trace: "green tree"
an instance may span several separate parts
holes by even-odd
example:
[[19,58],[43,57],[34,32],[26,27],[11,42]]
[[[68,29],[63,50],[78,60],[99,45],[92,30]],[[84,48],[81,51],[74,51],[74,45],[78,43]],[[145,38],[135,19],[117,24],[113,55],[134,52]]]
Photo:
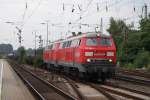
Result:
[[141,46],[143,45],[141,41],[141,35],[144,34],[138,31],[133,31],[135,32],[131,31],[128,35],[128,37],[125,47],[125,52],[123,52],[127,55],[126,56],[124,60],[126,62],[133,62],[133,61],[136,57],[137,53],[141,50],[142,50],[143,47]]
[[122,60],[123,53],[124,51],[124,47],[126,43],[127,37],[127,33],[129,32],[130,28],[127,24],[126,26],[126,23],[122,20],[114,20],[112,17],[110,20],[110,26],[107,30],[112,36],[115,42],[117,50],[117,56],[118,60]]
[[109,33],[110,31],[110,35],[111,33],[114,38],[117,37],[119,37],[123,35],[124,33],[125,32],[122,32],[126,30],[127,32],[130,28],[130,27],[126,25],[126,23],[122,20],[114,20],[114,18],[110,18],[110,26],[107,30]]
[[149,45],[150,41],[150,15],[147,19],[145,18],[146,19],[141,19],[140,24],[140,28],[141,32],[143,32],[142,36],[141,37],[141,41],[143,45],[144,48],[150,52],[150,43]]
[[17,50],[18,62],[21,63],[25,63],[26,55],[26,51],[24,47],[19,47]]
[[43,60],[43,50],[44,49],[40,48],[36,50],[36,56],[34,58],[34,68],[36,69],[38,67],[42,67],[44,63]]
[[0,44],[0,54],[6,55],[10,53],[13,53],[13,48],[11,44]]
[[110,20],[110,26],[108,30],[112,35],[115,41],[117,49],[117,58],[123,58],[119,60],[128,67],[134,68],[139,67],[137,68],[145,67],[149,67],[150,69],[150,43],[150,16],[147,18],[141,19],[139,22],[140,25],[139,30],[134,30],[128,25],[126,25],[124,21],[118,20],[114,20],[112,17]]
[[149,58],[150,54],[148,51],[143,50],[139,52],[136,57],[134,61],[134,65],[139,68],[146,67],[147,68],[150,63],[149,64],[150,60],[150,56]]

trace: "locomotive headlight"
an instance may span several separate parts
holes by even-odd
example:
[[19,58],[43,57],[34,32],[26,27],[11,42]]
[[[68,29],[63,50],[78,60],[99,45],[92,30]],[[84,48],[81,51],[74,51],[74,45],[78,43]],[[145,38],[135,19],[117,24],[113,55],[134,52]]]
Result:
[[91,62],[91,59],[87,59],[87,62]]
[[107,52],[107,56],[114,56],[114,52]]
[[112,59],[109,59],[109,62],[112,62]]
[[85,52],[85,56],[93,56],[93,52]]
[[97,37],[101,36],[99,35],[101,34],[97,34]]

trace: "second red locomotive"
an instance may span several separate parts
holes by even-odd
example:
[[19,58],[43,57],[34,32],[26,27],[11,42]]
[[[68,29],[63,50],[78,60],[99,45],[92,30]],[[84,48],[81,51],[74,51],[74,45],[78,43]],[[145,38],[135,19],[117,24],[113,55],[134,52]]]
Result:
[[97,32],[99,33],[94,32],[90,32],[88,33],[84,33],[80,35],[68,38],[64,40],[60,40],[52,43],[46,47],[44,51],[43,56],[44,61],[48,64],[49,69],[53,68],[66,71],[68,73],[75,73],[81,77],[85,78],[94,79],[100,79],[103,81],[105,81],[105,79],[110,78],[115,74],[116,56],[116,48],[113,40],[111,36],[112,35],[101,34],[103,33]]

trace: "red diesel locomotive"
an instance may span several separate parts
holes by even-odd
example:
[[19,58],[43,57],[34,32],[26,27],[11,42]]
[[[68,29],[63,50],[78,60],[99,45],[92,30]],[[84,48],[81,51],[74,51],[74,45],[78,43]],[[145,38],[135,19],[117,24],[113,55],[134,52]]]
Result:
[[43,58],[44,60],[47,64],[49,69],[57,69],[62,70],[68,73],[75,73],[81,77],[91,79],[96,79],[96,80],[100,79],[103,81],[105,81],[105,79],[110,78],[115,74],[116,56],[116,48],[113,40],[111,36],[109,35],[98,33],[92,32],[94,33],[90,32],[88,33],[84,33],[80,35],[68,38],[64,40],[60,40],[52,43],[47,47],[45,49],[43,54]]

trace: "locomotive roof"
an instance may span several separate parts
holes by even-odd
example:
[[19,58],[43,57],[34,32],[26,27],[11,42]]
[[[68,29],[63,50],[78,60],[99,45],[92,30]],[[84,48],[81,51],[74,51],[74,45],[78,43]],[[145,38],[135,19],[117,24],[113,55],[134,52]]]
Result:
[[97,37],[110,38],[110,35],[108,34],[103,34],[99,32],[95,33],[97,32],[87,32],[89,33],[84,33],[80,35],[75,36],[67,39],[65,39],[61,42],[63,42],[76,39],[84,38],[84,37],[88,38],[93,37]]
[[65,39],[64,39],[50,43],[50,44],[63,42],[72,40],[77,39],[83,38],[84,37],[88,38],[93,37],[97,37],[110,38],[110,35],[108,34],[103,34],[100,32],[86,32],[88,33],[83,33],[83,34],[72,37]]

